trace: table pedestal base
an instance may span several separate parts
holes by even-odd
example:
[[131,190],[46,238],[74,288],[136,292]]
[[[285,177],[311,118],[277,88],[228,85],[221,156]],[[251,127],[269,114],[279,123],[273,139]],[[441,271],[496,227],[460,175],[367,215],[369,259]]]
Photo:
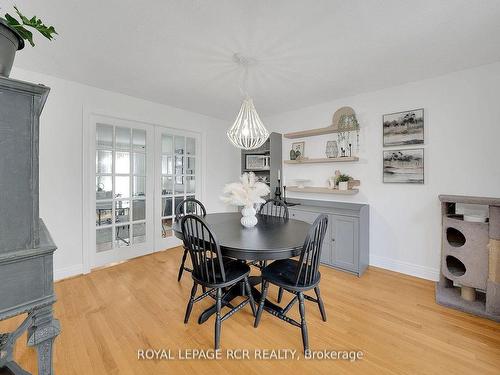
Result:
[[[234,299],[239,296],[246,296],[244,282],[240,282],[227,290],[222,300],[222,305],[231,306],[230,302]],[[258,305],[261,299],[261,292],[254,286],[261,285],[261,276],[250,276],[249,281],[251,286],[252,294],[256,304]],[[282,308],[266,299],[264,307],[265,310],[276,316],[281,315],[282,311]],[[215,304],[207,309],[199,316],[198,323],[201,324],[205,322],[216,312],[216,308]]]

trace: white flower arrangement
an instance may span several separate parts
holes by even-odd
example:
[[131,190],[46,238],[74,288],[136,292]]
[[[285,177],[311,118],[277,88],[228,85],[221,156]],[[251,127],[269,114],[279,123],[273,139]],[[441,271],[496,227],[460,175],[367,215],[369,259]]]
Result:
[[254,204],[266,202],[261,197],[268,195],[270,192],[268,185],[259,181],[254,173],[250,172],[251,173],[244,173],[240,178],[240,182],[232,183],[225,185],[223,192],[225,194],[220,199],[226,203],[237,206],[244,206],[249,208],[253,208]]

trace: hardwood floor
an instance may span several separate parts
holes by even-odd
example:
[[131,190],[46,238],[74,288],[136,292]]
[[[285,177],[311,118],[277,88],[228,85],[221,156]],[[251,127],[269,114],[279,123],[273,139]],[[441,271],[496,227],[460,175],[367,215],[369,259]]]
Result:
[[[303,360],[300,330],[264,312],[259,328],[253,328],[253,319],[249,307],[240,311],[222,324],[222,349],[249,349],[252,358],[255,349],[295,349],[301,356],[300,360],[166,360],[150,361],[137,359],[137,350],[142,348],[171,349],[176,356],[178,349],[213,349],[214,318],[200,326],[196,321],[198,314],[212,302],[207,299],[195,305],[190,324],[183,325],[183,318],[191,287],[191,277],[187,273],[180,284],[175,280],[182,251],[178,248],[137,259],[85,275],[61,281],[56,284],[57,297],[56,316],[61,320],[62,334],[56,339],[55,352],[56,375],[87,374],[150,374],[265,373],[284,374],[306,373],[367,374],[498,374],[500,367],[500,324],[439,306],[434,301],[434,283],[371,267],[362,278],[323,267],[321,287],[329,322],[322,322],[317,305],[306,302],[306,313],[312,350],[359,350],[365,353],[361,361]],[[34,350],[25,348],[25,338],[21,338],[16,348],[16,359],[28,371],[36,373],[36,358]],[[0,323],[0,331],[13,329],[20,317]],[[273,299],[278,295],[274,287],[268,295]],[[298,317],[295,305],[291,316]],[[284,304],[289,298],[285,292]]]

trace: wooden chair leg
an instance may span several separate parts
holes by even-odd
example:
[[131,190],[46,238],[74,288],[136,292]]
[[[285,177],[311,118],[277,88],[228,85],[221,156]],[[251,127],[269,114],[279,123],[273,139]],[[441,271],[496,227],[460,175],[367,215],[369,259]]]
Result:
[[309,350],[309,345],[307,327],[305,313],[305,309],[304,296],[303,292],[299,292],[298,296],[299,300],[299,310],[301,318],[301,329],[304,352],[308,350]]
[[187,324],[191,313],[194,302],[195,297],[197,289],[198,284],[194,282],[192,287],[190,299],[187,306],[185,316],[184,323]]
[[217,288],[216,295],[216,311],[215,332],[215,349],[219,349],[220,347],[220,343],[221,323],[221,309],[222,301],[221,303],[222,294],[222,290],[221,288]]
[[322,319],[325,323],[327,321],[327,317],[324,305],[320,294],[320,290],[319,286],[318,286],[314,288],[318,302],[319,309],[322,317]]
[[261,299],[258,309],[255,319],[254,327],[257,328],[260,321],[260,320],[264,306],[267,295],[268,288],[269,282],[267,281],[263,281],[263,285]]
[[184,267],[186,259],[188,253],[188,249],[185,247],[184,246],[184,251],[183,256],[181,262],[181,263],[178,274],[178,282],[181,280],[184,269]]
[[281,303],[283,295],[283,288],[280,287],[278,293],[277,302],[280,303]]
[[247,277],[246,276],[244,280],[245,286],[245,288],[248,295],[249,301],[252,311],[254,318],[256,315],[256,308],[254,299],[252,293],[250,284]]

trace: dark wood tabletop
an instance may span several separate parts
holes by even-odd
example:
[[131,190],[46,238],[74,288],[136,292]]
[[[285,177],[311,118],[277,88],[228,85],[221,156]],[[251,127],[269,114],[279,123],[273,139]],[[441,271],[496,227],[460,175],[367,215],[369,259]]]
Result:
[[[229,257],[244,260],[273,260],[290,258],[299,255],[311,224],[302,221],[291,219],[285,219],[261,215],[257,215],[258,221],[257,225],[252,228],[246,228],[241,225],[240,221],[241,217],[240,213],[232,212],[234,213],[222,213],[206,214],[205,220],[213,230],[219,242],[222,254]],[[175,222],[173,226],[174,233],[178,238],[182,239],[182,232],[180,226],[180,222]]]

